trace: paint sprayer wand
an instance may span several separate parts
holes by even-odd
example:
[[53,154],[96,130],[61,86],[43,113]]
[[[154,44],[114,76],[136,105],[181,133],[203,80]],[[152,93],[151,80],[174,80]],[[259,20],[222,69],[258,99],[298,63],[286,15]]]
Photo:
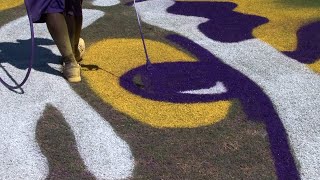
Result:
[[134,6],[137,17],[139,28],[140,35],[142,40],[144,50],[146,58],[146,66],[147,70],[151,70],[152,68],[152,64],[149,58],[145,42],[144,37],[142,30],[140,17],[137,10],[136,5],[136,0],[134,0]]

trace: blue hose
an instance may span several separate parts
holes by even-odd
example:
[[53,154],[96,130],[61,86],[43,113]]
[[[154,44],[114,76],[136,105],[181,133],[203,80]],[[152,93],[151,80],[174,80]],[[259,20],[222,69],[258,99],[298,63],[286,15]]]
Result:
[[26,9],[29,21],[31,34],[31,52],[29,61],[28,65],[28,69],[26,74],[23,80],[20,84],[14,85],[15,86],[10,85],[7,83],[0,77],[0,82],[9,89],[17,89],[22,87],[26,82],[28,78],[29,78],[33,63],[34,57],[34,49],[35,45],[34,34],[34,29],[31,14],[30,10],[29,3],[27,3],[27,0],[24,1],[24,2]]

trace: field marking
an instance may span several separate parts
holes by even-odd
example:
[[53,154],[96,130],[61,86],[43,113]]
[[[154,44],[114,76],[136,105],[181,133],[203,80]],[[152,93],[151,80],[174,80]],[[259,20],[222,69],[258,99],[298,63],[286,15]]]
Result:
[[205,95],[212,94],[210,95],[217,94],[227,93],[227,89],[224,85],[223,82],[218,81],[215,86],[205,89],[191,90],[186,91],[182,91],[179,93],[192,94]]
[[[238,4],[234,11],[246,14],[254,15],[270,19],[269,22],[258,27],[253,30],[253,35],[258,38],[270,44],[274,47],[280,51],[294,51],[297,46],[297,31],[302,27],[310,23],[315,22],[320,20],[320,7],[315,6],[305,5],[308,3],[300,3],[300,6],[296,6],[295,2],[286,1],[262,0],[249,1],[247,0],[205,0],[207,2],[222,2],[233,3]],[[177,1],[195,2],[204,1],[204,0],[179,0]]]
[[[119,81],[119,77],[129,71],[144,64],[144,58],[143,49],[141,49],[141,40],[137,39],[105,39],[91,46],[86,53],[86,59],[90,59],[87,63],[84,59],[84,64],[94,64],[99,66],[100,70],[94,71],[83,71],[83,75],[87,80],[90,86],[104,101],[109,103],[116,109],[127,114],[131,117],[137,120],[157,128],[193,128],[213,124],[220,121],[226,117],[233,102],[227,100],[223,101],[213,102],[187,103],[174,103],[158,101],[147,99],[128,91],[121,86]],[[195,62],[191,57],[171,46],[156,41],[146,40],[148,47],[148,51],[153,63],[174,62],[180,61]]]
[[314,179],[320,176],[320,144],[320,123],[319,119],[320,115],[319,106],[320,98],[319,94],[320,80],[319,75],[313,72],[305,65],[283,55],[283,54],[261,40],[255,39],[245,41],[237,43],[223,43],[211,40],[198,30],[198,25],[207,21],[206,19],[192,16],[175,15],[167,13],[166,9],[173,5],[175,1],[167,0],[153,0],[139,3],[137,7],[144,22],[183,35],[206,49],[224,62],[248,77],[263,89],[264,93],[270,98],[288,134],[289,140],[298,164],[302,179]]
[[119,0],[94,0],[92,3],[93,5],[98,6],[104,6],[102,7],[109,6],[113,6],[121,3],[120,2]]
[[[134,160],[130,148],[127,143],[120,138],[114,131],[106,119],[102,118],[93,108],[73,91],[68,83],[62,76],[51,74],[52,70],[50,67],[45,68],[34,67],[38,70],[33,70],[29,79],[25,86],[23,86],[24,94],[19,94],[11,92],[2,85],[0,87],[0,104],[1,108],[0,127],[1,138],[0,139],[0,178],[5,179],[45,179],[49,173],[49,169],[47,160],[42,154],[35,137],[36,125],[47,104],[54,106],[62,113],[66,121],[70,126],[74,134],[78,150],[88,170],[98,179],[121,179],[131,177],[134,166]],[[30,38],[29,32],[24,30],[29,28],[27,17],[22,17],[5,25],[0,28],[1,43],[15,44],[19,44],[20,40],[25,40]],[[84,10],[84,27],[88,26],[104,15],[103,11],[93,10]],[[46,45],[41,47],[47,48],[50,52],[35,60],[36,64],[42,62],[51,62],[53,58],[58,58],[59,54],[55,45]],[[6,62],[1,64],[15,79],[23,76],[25,71],[18,68]],[[50,41],[50,36],[46,29],[46,24],[35,24],[35,33],[38,38],[42,38]],[[62,68],[58,65],[54,63],[50,65],[55,68]],[[6,77],[4,73],[0,70],[1,77]],[[42,50],[39,46],[36,50]],[[7,82],[11,79],[6,78]],[[9,61],[16,61],[12,59]]]
[[5,0],[0,0],[0,11],[9,9],[15,7],[22,5],[24,2],[23,0],[9,0],[11,1]]

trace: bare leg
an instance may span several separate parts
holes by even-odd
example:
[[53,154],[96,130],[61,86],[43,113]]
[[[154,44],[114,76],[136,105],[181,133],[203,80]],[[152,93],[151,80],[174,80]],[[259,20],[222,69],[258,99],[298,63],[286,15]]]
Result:
[[62,56],[64,62],[66,63],[71,62],[75,62],[75,59],[70,41],[68,30],[68,29],[64,15],[59,13],[49,13],[51,14],[47,14],[46,23],[49,31]]
[[51,14],[47,14],[46,23],[49,31],[62,56],[62,59],[64,63],[63,72],[64,75],[66,79],[70,82],[77,82],[81,81],[80,71],[80,67],[77,62],[74,55],[72,46],[70,40],[67,23],[64,15],[59,13],[49,13]]
[[68,29],[71,46],[76,59],[78,62],[80,59],[80,53],[78,49],[79,39],[81,34],[82,26],[83,16],[72,16],[67,14],[66,17],[65,17]]

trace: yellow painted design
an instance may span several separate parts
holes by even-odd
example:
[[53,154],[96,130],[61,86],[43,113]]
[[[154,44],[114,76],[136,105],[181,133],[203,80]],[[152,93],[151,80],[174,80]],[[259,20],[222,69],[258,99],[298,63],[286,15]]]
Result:
[[[242,13],[264,17],[269,19],[269,22],[258,27],[253,30],[253,35],[258,38],[270,44],[274,47],[280,51],[294,51],[297,46],[297,38],[296,33],[301,27],[310,23],[315,22],[320,20],[320,6],[316,7],[298,6],[291,6],[282,2],[282,0],[186,0],[190,1],[225,2],[232,2],[237,4],[238,6],[235,11]],[[186,1],[184,0],[178,0],[181,1]]]
[[[145,57],[140,39],[107,39],[99,42],[89,47],[83,64],[88,65],[98,65],[102,70],[92,71],[82,71],[83,76],[87,81],[89,85],[98,96],[118,110],[137,120],[155,127],[162,128],[190,128],[209,125],[217,122],[225,118],[232,103],[229,101],[223,101],[204,103],[182,104],[155,101],[143,98],[128,91],[121,87],[119,83],[119,77],[128,71],[145,63]],[[160,62],[197,61],[188,55],[168,45],[154,41],[148,40],[146,41],[151,60],[155,63]]]
[[19,6],[20,5],[21,5],[25,2],[22,0],[0,0],[0,9],[1,11],[4,10]]
[[307,64],[309,65],[307,66],[315,72],[320,74],[320,59],[318,59],[315,63],[311,64]]

